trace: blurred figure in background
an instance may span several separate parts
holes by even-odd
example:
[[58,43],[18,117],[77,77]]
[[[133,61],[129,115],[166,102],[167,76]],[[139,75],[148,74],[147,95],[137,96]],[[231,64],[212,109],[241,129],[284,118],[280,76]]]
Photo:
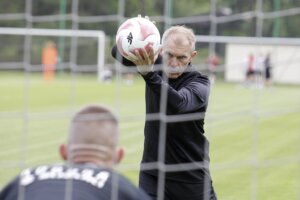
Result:
[[58,62],[58,53],[56,45],[53,41],[48,41],[42,51],[42,57],[43,73],[43,77],[45,82],[51,82],[53,79],[55,74],[56,66]]
[[220,63],[220,60],[218,56],[215,53],[213,54],[207,58],[208,69],[209,71],[209,76],[211,83],[214,83],[216,78],[216,72],[218,67]]
[[254,86],[259,89],[262,89],[264,85],[264,81],[263,78],[264,80],[263,74],[264,76],[264,65],[265,57],[263,53],[258,53],[255,59],[254,71],[255,77],[255,82]]
[[267,53],[266,57],[264,61],[264,67],[265,73],[264,71],[265,79],[265,86],[270,86],[272,83],[272,76],[271,69],[272,67],[270,59],[270,53]]
[[253,81],[254,83],[255,77],[255,70],[254,72],[255,58],[254,56],[251,52],[248,56],[246,63],[246,86],[252,85]]

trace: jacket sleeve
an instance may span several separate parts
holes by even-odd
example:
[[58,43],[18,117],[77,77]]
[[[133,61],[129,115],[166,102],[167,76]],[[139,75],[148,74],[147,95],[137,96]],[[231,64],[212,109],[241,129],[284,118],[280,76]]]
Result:
[[116,46],[116,44],[112,49],[111,53],[112,57],[119,61],[119,62],[125,66],[135,66],[135,64],[121,55]]
[[198,77],[194,79],[190,79],[188,83],[185,86],[178,90],[176,90],[165,81],[155,72],[151,72],[143,77],[146,83],[153,92],[158,95],[161,96],[162,91],[163,87],[166,87],[167,93],[167,100],[168,108],[167,113],[170,114],[188,113],[196,111],[207,106],[208,102],[209,95],[210,89],[210,84],[208,79],[204,77]]

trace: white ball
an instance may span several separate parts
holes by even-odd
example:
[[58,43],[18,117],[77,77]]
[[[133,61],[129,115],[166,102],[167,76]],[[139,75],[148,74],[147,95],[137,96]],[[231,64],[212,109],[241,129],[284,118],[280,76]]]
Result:
[[145,18],[137,17],[133,18],[131,18],[122,23],[117,31],[116,40],[117,47],[121,55],[125,57],[129,55],[129,52],[133,52],[135,49],[139,48],[143,48],[150,43],[152,43],[154,51],[155,52],[159,49],[161,37],[159,32],[156,26],[149,20]]

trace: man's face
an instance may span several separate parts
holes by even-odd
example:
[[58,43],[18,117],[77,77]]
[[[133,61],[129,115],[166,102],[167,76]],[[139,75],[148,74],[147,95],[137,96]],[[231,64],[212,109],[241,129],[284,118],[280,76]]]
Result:
[[[196,51],[192,51],[189,43],[183,39],[170,36],[173,38],[171,38],[166,40],[163,45],[162,50],[162,54],[164,62],[164,65],[163,70],[166,74],[168,78],[173,79],[175,79],[182,75],[182,73],[187,69],[188,65],[196,55],[197,53]],[[180,42],[176,41],[177,39],[181,40]]]

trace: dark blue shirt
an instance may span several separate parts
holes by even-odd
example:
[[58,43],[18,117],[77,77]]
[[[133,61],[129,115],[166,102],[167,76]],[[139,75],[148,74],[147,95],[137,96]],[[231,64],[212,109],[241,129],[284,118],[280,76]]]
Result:
[[21,174],[17,177],[2,190],[0,194],[0,199],[3,200],[63,200],[65,199],[80,200],[86,199],[91,200],[108,200],[112,199],[123,200],[133,200],[150,199],[144,192],[136,187],[125,178],[109,169],[104,169],[88,166],[90,167],[79,165],[72,166],[58,165],[44,165],[36,168],[23,170]]

